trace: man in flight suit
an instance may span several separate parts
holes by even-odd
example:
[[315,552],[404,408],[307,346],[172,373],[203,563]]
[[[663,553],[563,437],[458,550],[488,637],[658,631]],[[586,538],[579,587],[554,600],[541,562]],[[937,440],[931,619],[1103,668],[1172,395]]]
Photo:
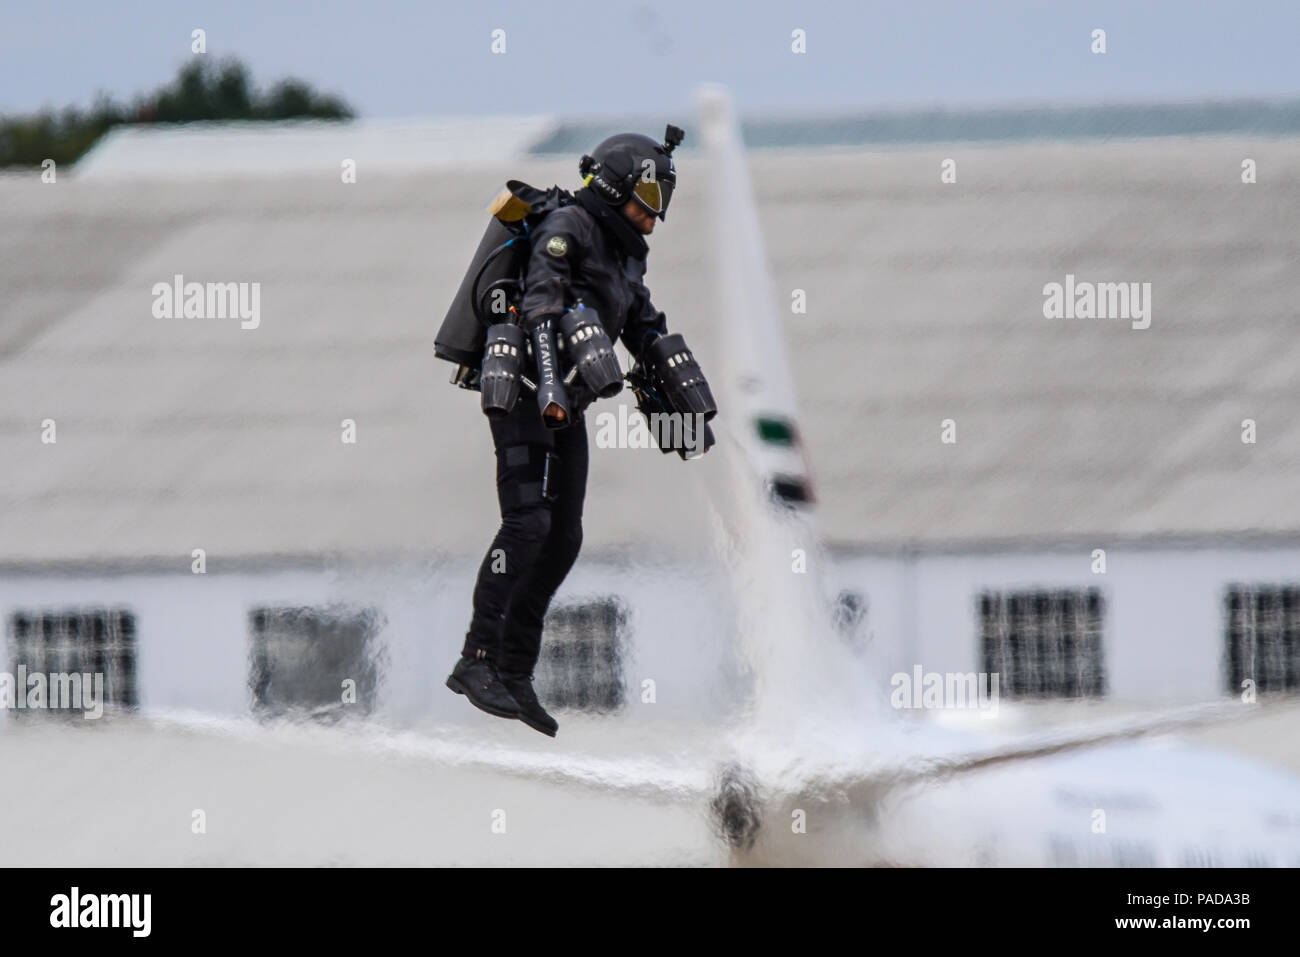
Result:
[[[582,543],[582,516],[588,470],[588,442],[584,410],[595,396],[576,378],[570,389],[569,412],[550,404],[540,416],[536,404],[519,400],[507,415],[489,419],[496,453],[496,481],[502,523],[481,564],[473,594],[473,613],[461,656],[446,684],[488,714],[517,719],[552,737],[559,725],[538,701],[531,682],[540,652],[543,622],[549,603],[575,562]],[[521,308],[525,330],[558,317],[577,304],[594,310],[610,340],[619,340],[638,358],[648,340],[667,332],[663,313],[657,311],[643,282],[648,248],[645,238],[664,217],[677,179],[671,152],[676,143],[661,144],[639,134],[619,134],[603,141],[580,165],[586,184],[574,193],[574,202],[549,212],[532,235]]]

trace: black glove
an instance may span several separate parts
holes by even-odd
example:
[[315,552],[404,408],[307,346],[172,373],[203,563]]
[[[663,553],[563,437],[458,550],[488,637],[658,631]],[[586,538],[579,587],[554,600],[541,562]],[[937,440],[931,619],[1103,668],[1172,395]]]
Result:
[[575,417],[581,416],[597,396],[585,383],[580,377],[575,377],[574,381],[566,386],[568,395],[571,415]]

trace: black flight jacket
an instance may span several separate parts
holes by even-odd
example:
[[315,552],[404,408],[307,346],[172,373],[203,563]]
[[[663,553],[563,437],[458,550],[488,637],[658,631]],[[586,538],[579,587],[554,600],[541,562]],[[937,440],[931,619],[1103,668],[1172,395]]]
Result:
[[[577,201],[548,213],[531,237],[531,252],[525,275],[525,290],[521,306],[525,328],[531,329],[535,323],[549,317],[555,319],[579,301],[597,312],[601,323],[612,341],[622,341],[634,358],[639,357],[648,333],[667,333],[665,315],[655,309],[644,281],[647,248],[643,238],[626,222],[617,210],[605,206],[586,189],[577,191]],[[568,373],[568,357],[562,360],[562,372]]]

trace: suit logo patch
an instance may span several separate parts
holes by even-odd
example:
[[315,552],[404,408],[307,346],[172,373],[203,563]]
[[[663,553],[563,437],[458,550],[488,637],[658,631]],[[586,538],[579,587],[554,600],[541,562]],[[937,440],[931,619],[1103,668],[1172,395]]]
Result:
[[548,254],[554,257],[562,257],[566,255],[568,248],[567,240],[563,237],[558,235],[550,238],[547,243],[545,248]]

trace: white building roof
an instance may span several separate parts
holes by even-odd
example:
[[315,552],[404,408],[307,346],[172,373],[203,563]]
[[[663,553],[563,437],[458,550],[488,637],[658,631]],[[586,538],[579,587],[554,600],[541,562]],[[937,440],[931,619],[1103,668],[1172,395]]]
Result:
[[[788,340],[822,526],[832,542],[855,547],[924,547],[1300,533],[1294,475],[1300,467],[1300,338],[1293,333],[1300,285],[1300,139],[1168,139],[1115,142],[756,153],[750,161]],[[448,386],[449,364],[433,359],[432,337],[485,224],[485,205],[506,178],[576,186],[573,157],[526,158],[445,169],[361,165],[357,184],[341,184],[333,146],[318,170],[195,178],[101,176],[95,165],[55,183],[0,179],[0,277],[0,562],[13,565],[185,557],[195,547],[238,559],[438,551],[480,554],[496,525],[491,446],[475,395]],[[711,514],[708,491],[728,479],[711,457],[688,464],[651,450],[594,450],[586,535],[588,549],[698,549]],[[673,328],[684,332],[707,369],[720,340],[712,326],[713,252],[698,187],[707,157],[692,153],[669,219],[653,236],[648,283]],[[1042,287],[1071,273],[1082,280],[1152,282],[1152,327],[1137,331],[1121,320],[1045,320]],[[261,328],[241,331],[236,320],[154,319],[152,287],[180,273],[188,280],[261,283]],[[787,311],[793,289],[806,290],[807,314]],[[340,442],[342,419],[357,421],[358,444]],[[956,159],[957,183],[940,183],[941,160]],[[956,420],[957,444],[940,443],[941,421]],[[1256,160],[1258,183],[1241,183],[1242,159]],[[1257,421],[1258,442],[1241,443],[1244,418]],[[57,422],[57,444],[41,443],[43,420]],[[752,428],[721,413],[715,429]]]
[[378,171],[407,170],[499,163],[522,157],[558,126],[554,119],[546,116],[507,116],[501,117],[388,120],[250,122],[135,125],[114,127],[77,165],[77,178],[100,179],[124,176],[146,176],[152,179],[232,174],[257,176],[314,171],[339,173],[344,159],[355,160],[359,178]]

